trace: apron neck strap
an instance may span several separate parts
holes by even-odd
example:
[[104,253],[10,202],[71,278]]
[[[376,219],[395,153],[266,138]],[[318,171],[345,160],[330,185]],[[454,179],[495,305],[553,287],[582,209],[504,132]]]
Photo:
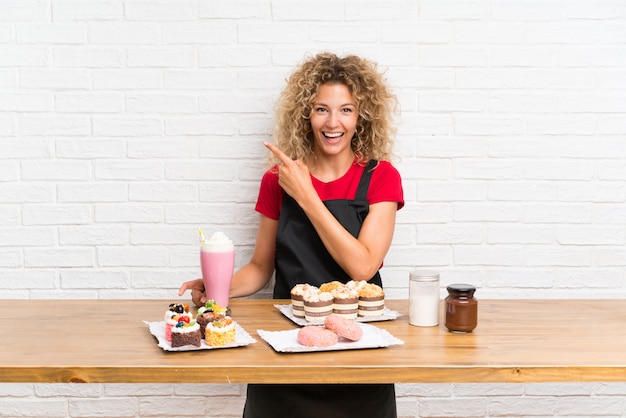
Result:
[[364,169],[354,200],[361,201],[367,201],[367,193],[373,170],[378,163],[378,160],[370,160]]

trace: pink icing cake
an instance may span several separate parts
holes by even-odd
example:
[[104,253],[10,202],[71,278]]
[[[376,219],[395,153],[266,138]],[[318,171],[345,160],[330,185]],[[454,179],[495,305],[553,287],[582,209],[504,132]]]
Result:
[[325,318],[324,324],[325,328],[334,332],[339,336],[347,339],[353,341],[357,341],[361,339],[363,335],[363,331],[361,327],[358,323],[352,321],[335,314],[333,314]]
[[297,338],[299,343],[308,347],[325,347],[333,345],[338,342],[338,337],[336,333],[320,326],[306,326],[299,329]]

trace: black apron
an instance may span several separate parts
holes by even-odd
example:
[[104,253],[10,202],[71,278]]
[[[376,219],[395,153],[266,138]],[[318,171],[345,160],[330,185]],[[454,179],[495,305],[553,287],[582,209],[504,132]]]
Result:
[[[345,283],[351,280],[347,273],[335,262],[326,249],[310,221],[302,209],[293,198],[284,193],[277,234],[275,263],[276,273],[276,282],[273,295],[275,299],[290,299],[290,291],[296,284],[306,283],[316,286],[335,280]],[[377,165],[377,160],[371,160],[364,170],[354,200],[327,200],[323,202],[328,209],[345,229],[357,238],[363,222],[369,211],[369,205],[367,201],[367,193],[373,169]],[[377,271],[369,282],[382,286],[380,275]]]
[[[243,418],[286,418],[290,417],[307,418],[350,418],[354,417],[397,418],[394,384],[249,384]],[[332,259],[305,213],[295,201],[285,192],[280,216],[276,242],[276,281],[273,297],[277,299],[290,299],[290,289],[298,283],[307,283],[318,286],[323,283],[335,280],[345,283],[351,279],[341,267]],[[323,201],[327,208],[354,237],[358,237],[363,222],[369,211],[369,205],[366,198],[373,169],[378,161],[372,160],[365,168],[354,200],[343,199]],[[369,282],[383,286],[378,271]]]

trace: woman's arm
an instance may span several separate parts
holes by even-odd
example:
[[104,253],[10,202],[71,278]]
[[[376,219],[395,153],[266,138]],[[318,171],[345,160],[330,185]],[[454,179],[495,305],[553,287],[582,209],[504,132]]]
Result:
[[324,245],[333,258],[352,279],[356,281],[370,279],[380,267],[392,241],[395,225],[397,202],[382,202],[370,205],[369,213],[365,219],[359,234],[358,238],[354,238],[336,219],[322,203],[318,204],[314,200],[302,206],[321,239]]
[[270,218],[264,215],[260,215],[260,221],[256,239],[255,248],[251,260],[245,265],[234,275],[230,291],[230,297],[241,297],[250,295],[260,290],[267,285],[271,278],[275,268],[274,262],[276,247],[276,238],[278,227],[278,221]]
[[[261,290],[270,280],[274,271],[275,240],[278,227],[278,222],[261,214],[257,234],[254,252],[250,261],[234,274],[231,285],[230,294],[231,298],[247,296]],[[182,296],[186,290],[191,290],[192,300],[196,305],[200,306],[206,302],[205,290],[202,278],[184,282],[179,289],[179,296]]]
[[305,164],[299,160],[292,160],[271,144],[265,144],[281,161],[279,168],[279,183],[288,194],[295,199],[308,217],[330,255],[353,280],[357,281],[370,279],[380,267],[391,243],[395,227],[396,212],[398,207],[397,202],[380,202],[370,206],[368,215],[365,219],[358,237],[356,238],[340,224],[324,204],[311,183],[309,170]]

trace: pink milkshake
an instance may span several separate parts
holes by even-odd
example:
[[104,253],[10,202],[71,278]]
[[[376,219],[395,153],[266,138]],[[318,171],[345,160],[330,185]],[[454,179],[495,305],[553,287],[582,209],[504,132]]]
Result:
[[209,240],[202,239],[200,254],[201,267],[207,300],[214,300],[220,305],[224,307],[228,307],[230,286],[234,270],[234,244],[226,235],[221,232],[215,232]]

